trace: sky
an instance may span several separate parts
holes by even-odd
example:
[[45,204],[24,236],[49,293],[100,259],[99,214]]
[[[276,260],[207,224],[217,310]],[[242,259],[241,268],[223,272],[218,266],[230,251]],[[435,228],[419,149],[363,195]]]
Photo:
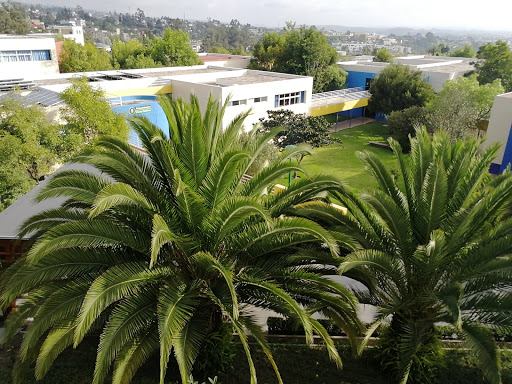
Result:
[[243,24],[248,23],[253,25],[271,27],[284,26],[286,21],[294,21],[299,25],[338,25],[364,27],[403,27],[428,29],[434,28],[474,30],[503,30],[512,31],[512,23],[509,18],[512,13],[512,2],[508,0],[333,0],[143,0],[32,0],[21,0],[25,3],[37,3],[58,5],[70,7],[80,5],[86,9],[92,9],[100,11],[135,12],[138,7],[144,10],[146,15],[155,17],[164,16],[197,20],[205,20],[209,17],[222,21],[237,19]]

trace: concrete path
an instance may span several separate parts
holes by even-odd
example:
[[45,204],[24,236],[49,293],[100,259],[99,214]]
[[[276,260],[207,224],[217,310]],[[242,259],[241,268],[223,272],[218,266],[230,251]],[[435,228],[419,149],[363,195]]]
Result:
[[337,132],[346,129],[365,124],[370,123],[376,121],[372,118],[364,117],[356,117],[358,118],[353,118],[350,120],[345,120],[334,124],[332,128],[331,127],[330,132]]

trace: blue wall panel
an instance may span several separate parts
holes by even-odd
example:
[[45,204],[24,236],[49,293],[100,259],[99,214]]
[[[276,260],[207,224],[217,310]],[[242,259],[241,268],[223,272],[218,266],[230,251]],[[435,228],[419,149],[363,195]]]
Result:
[[[112,110],[127,117],[133,116],[140,117],[145,117],[152,123],[163,131],[168,138],[169,127],[165,113],[158,103],[156,96],[127,96],[121,98],[123,105],[112,107]],[[140,140],[132,129],[129,135],[129,143],[136,146],[141,147],[142,145]],[[145,112],[141,111],[148,110]]]
[[360,72],[354,71],[347,71],[348,74],[346,82],[347,88],[361,87],[365,87],[367,78],[375,79],[376,75],[375,73]]
[[507,168],[508,164],[512,164],[512,125],[509,131],[509,134],[505,148],[502,163],[500,167],[500,173],[504,171]]

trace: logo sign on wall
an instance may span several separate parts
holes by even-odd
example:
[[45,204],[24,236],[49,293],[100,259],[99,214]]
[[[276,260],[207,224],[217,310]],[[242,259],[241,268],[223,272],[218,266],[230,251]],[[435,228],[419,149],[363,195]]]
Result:
[[150,104],[146,106],[132,107],[129,109],[129,113],[133,115],[136,114],[140,114],[144,113],[151,112],[152,108]]

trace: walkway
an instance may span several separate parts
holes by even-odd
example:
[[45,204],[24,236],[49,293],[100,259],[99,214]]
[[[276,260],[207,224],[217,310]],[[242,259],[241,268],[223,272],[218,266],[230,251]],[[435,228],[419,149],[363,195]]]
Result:
[[310,109],[310,116],[320,116],[329,114],[363,107],[368,105],[368,101],[371,96],[369,92],[362,87],[355,88],[351,88],[314,94],[312,96],[312,101]]
[[358,117],[354,118],[335,123],[329,131],[332,133],[332,132],[336,132],[358,126],[370,123],[376,121],[372,118],[364,117]]

